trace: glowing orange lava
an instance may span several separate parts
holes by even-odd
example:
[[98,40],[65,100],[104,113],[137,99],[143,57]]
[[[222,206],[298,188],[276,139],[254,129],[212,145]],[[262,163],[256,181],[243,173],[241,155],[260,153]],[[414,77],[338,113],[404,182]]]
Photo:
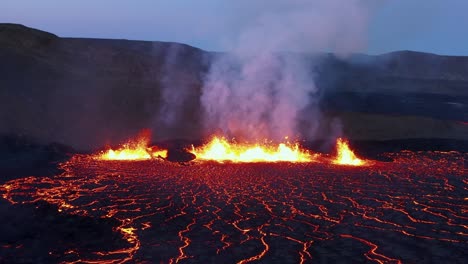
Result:
[[150,139],[150,135],[149,131],[144,131],[134,140],[130,140],[126,143],[116,150],[110,149],[98,155],[98,159],[105,160],[146,160],[159,157],[166,158],[167,156],[167,150],[162,150],[155,147],[148,147]]
[[247,144],[229,143],[225,138],[215,137],[209,143],[199,148],[193,148],[192,153],[196,155],[197,159],[206,160],[240,162],[278,162],[282,161],[293,162],[308,162],[313,161],[313,156],[308,151],[300,149],[299,144],[282,143],[275,146],[267,144],[259,145],[261,144]]
[[333,161],[334,164],[344,165],[361,166],[366,164],[367,163],[363,160],[359,159],[349,147],[348,142],[342,138],[338,138],[337,141],[336,145],[337,151],[337,156]]
[[[428,259],[441,259],[441,253],[446,263],[458,263],[466,255],[467,221],[466,197],[468,153],[431,151],[402,152],[381,154],[393,162],[364,161],[374,167],[353,167],[329,166],[331,160],[313,156],[318,162],[284,164],[280,163],[225,163],[199,162],[184,167],[179,164],[149,160],[138,162],[105,162],[92,156],[77,154],[59,165],[60,173],[52,177],[30,176],[5,181],[0,184],[0,197],[9,202],[14,217],[4,217],[4,225],[14,228],[19,219],[37,219],[30,229],[51,224],[49,228],[29,236],[12,229],[12,239],[0,239],[1,263],[15,263],[18,256],[26,255],[35,261],[44,257],[29,256],[31,250],[48,250],[50,263],[181,263],[186,262],[205,263],[208,258],[214,263],[238,262],[289,263],[337,262],[408,263],[420,263]],[[40,244],[42,235],[52,229],[58,243]],[[112,234],[105,231],[94,232],[105,224],[112,228]],[[440,250],[429,250],[423,255],[419,249],[435,247]],[[70,224],[82,222],[74,230],[68,231]],[[34,213],[34,218],[21,216],[26,212]],[[414,250],[408,249],[407,244],[418,245]],[[85,231],[85,239],[75,234]],[[331,252],[318,257],[317,252]]]

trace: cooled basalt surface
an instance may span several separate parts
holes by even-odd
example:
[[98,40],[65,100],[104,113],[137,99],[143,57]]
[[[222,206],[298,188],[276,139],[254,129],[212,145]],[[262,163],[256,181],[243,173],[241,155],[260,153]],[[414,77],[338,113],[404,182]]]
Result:
[[[415,263],[457,263],[463,261],[467,251],[467,212],[466,201],[467,183],[466,164],[468,155],[455,152],[405,152],[386,154],[392,162],[374,162],[368,166],[358,167],[340,166],[317,162],[296,164],[286,163],[262,163],[244,164],[204,162],[177,164],[161,161],[100,161],[85,155],[76,155],[60,165],[64,173],[51,177],[28,177],[9,181],[0,186],[2,196],[17,207],[49,203],[62,217],[81,217],[95,221],[107,221],[105,225],[114,231],[110,234],[103,231],[100,237],[101,244],[73,237],[67,239],[94,245],[86,247],[46,249],[53,253],[50,258],[57,261],[94,261],[100,263],[110,263],[123,261],[156,263],[160,262],[183,263],[244,263],[254,261],[269,263],[292,263],[363,262],[386,263],[410,262]],[[21,252],[33,251],[23,239],[1,244],[2,251]],[[3,261],[14,261],[14,254],[4,254]],[[82,236],[94,239],[87,230],[83,230]],[[64,226],[63,222],[55,221],[57,227]]]

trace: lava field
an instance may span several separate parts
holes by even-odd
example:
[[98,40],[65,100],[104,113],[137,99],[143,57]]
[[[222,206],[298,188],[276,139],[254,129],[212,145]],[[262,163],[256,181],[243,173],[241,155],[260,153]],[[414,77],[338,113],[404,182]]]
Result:
[[[102,161],[86,155],[76,155],[60,165],[63,173],[50,177],[29,177],[12,180],[0,186],[0,193],[10,204],[21,206],[48,204],[60,215],[105,220],[112,232],[102,234],[110,237],[106,245],[83,246],[79,242],[61,241],[70,248],[50,249],[49,256],[57,262],[89,263],[289,263],[461,263],[466,260],[468,249],[467,163],[468,155],[456,152],[403,152],[386,154],[388,162],[374,161],[367,166],[343,166],[322,162],[296,163],[221,163],[205,161],[195,161],[181,164],[158,160],[132,161]],[[17,252],[32,250],[20,241],[11,241],[0,248],[19,248]],[[11,261],[15,256],[3,255],[3,261]],[[84,229],[78,233],[85,237],[90,230]]]

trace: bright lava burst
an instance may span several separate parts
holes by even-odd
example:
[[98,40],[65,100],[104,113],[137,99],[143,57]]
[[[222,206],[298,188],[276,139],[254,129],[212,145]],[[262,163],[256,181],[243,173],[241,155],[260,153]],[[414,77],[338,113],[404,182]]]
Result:
[[149,131],[144,131],[134,140],[130,140],[126,143],[122,145],[122,147],[116,150],[110,149],[102,153],[98,157],[98,159],[105,160],[146,160],[159,157],[166,158],[167,156],[167,150],[162,150],[155,147],[148,147],[150,139],[150,135]]
[[196,155],[199,160],[212,160],[221,162],[225,161],[238,162],[278,162],[282,161],[291,162],[308,162],[313,161],[313,156],[308,151],[300,149],[299,144],[282,143],[275,146],[266,144],[262,145],[258,144],[253,145],[247,144],[230,143],[224,138],[214,137],[209,143],[199,148],[193,148],[192,153]]
[[333,161],[334,164],[344,165],[361,166],[366,164],[366,161],[363,160],[358,158],[350,148],[347,141],[341,138],[338,138],[337,141],[336,145],[337,151],[337,156]]

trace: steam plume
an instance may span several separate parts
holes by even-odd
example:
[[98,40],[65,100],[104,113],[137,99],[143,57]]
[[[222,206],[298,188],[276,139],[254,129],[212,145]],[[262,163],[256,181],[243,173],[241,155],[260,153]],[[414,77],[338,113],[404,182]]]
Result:
[[[271,1],[261,0],[252,5],[243,0],[233,9],[250,10],[252,16],[243,18],[248,22],[239,34],[227,42],[232,44],[230,54],[220,55],[213,63],[205,79],[201,101],[205,114],[206,134],[221,133],[227,136],[253,140],[271,139],[280,140],[284,137],[313,137],[321,115],[316,102],[318,89],[314,82],[313,70],[314,62],[299,53],[315,53],[321,51],[329,51],[344,55],[362,49],[365,45],[365,36],[368,14],[368,5],[362,1],[356,0],[345,1],[329,0],[308,1],[304,0],[284,1]],[[307,108],[310,131],[299,133],[297,121],[302,110]]]

